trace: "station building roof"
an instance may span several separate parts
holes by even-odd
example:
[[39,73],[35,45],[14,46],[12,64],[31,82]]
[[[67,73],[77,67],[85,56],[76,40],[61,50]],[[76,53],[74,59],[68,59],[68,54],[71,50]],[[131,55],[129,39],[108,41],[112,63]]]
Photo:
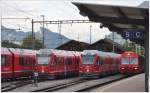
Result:
[[[134,7],[124,6],[106,5],[99,4],[81,3],[72,3],[77,6],[80,11],[80,14],[84,16],[88,16],[89,20],[92,21],[97,22],[101,22],[103,27],[108,27],[110,31],[114,31],[122,35],[122,31],[124,31],[126,29],[141,29],[145,31],[147,31],[146,30],[145,26],[149,24],[149,1],[146,1],[144,2],[138,6]],[[133,39],[134,40],[130,40],[142,45],[144,44],[143,40],[139,40]]]

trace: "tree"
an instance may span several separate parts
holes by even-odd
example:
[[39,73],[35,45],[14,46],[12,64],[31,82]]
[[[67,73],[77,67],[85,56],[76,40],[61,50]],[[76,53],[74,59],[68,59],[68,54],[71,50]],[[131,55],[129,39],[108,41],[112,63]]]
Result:
[[32,38],[32,35],[31,35],[27,36],[27,37],[23,39],[23,42],[21,46],[23,48],[32,49],[32,44],[33,42],[32,41],[34,40],[34,49],[38,49],[42,48],[43,45],[41,44],[43,43],[39,42],[41,41],[35,38],[35,40]]
[[2,41],[1,45],[2,43],[2,47],[13,48],[20,48],[20,45],[18,45],[8,41],[9,40],[6,40]]

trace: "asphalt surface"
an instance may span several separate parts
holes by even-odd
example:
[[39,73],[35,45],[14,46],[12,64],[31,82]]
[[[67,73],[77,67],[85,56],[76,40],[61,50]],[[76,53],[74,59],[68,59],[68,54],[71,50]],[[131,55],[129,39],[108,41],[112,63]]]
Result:
[[139,74],[132,77],[127,78],[119,81],[114,82],[110,84],[100,87],[90,90],[88,91],[91,92],[145,92],[145,74],[143,73],[144,74]]

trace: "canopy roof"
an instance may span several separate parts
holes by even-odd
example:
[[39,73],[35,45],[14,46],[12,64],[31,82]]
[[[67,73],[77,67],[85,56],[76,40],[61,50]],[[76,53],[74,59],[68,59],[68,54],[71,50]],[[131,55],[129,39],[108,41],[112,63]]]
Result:
[[[80,3],[72,3],[77,6],[80,11],[80,14],[84,16],[88,16],[90,21],[99,22],[103,23],[102,24],[102,27],[108,27],[110,31],[114,31],[120,34],[122,34],[122,30],[123,31],[127,29],[142,29],[144,31],[146,30],[145,26],[149,24],[149,12],[148,1],[144,2],[140,5],[136,7],[123,6],[107,5],[98,4]],[[134,39],[130,41],[135,41],[136,43],[143,44],[143,40],[136,40]]]

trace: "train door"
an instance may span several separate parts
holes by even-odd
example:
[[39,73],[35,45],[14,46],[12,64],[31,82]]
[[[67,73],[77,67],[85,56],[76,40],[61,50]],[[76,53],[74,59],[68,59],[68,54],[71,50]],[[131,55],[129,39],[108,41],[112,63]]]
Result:
[[79,66],[81,62],[81,60],[79,56],[75,57],[77,58],[76,61],[76,65],[77,63],[76,68],[76,72],[78,75],[79,71]]
[[21,55],[20,58],[19,64],[18,68],[21,68],[19,70],[20,74],[18,75],[28,77],[32,75],[32,70],[33,72],[32,67],[32,60],[31,55]]
[[76,61],[76,57],[74,56],[71,57],[72,61],[72,64],[70,66],[70,71],[71,75],[74,75],[76,71],[77,62]]
[[8,78],[12,78],[13,76],[12,77],[13,71],[12,73],[13,69],[13,58],[12,57],[14,56],[10,55],[3,55],[2,53],[1,58],[1,71],[2,79]]
[[65,67],[64,70],[66,74],[70,76],[72,74],[73,68],[73,57],[66,57],[65,63]]
[[100,57],[101,70],[102,73],[106,72],[105,71],[104,63],[105,59],[104,57]]
[[97,70],[99,74],[102,73],[102,69],[101,65],[102,63],[99,56],[97,56],[96,61],[95,60],[96,64]]
[[64,70],[63,57],[61,56],[57,56],[59,57],[55,57],[57,58],[57,62],[56,69],[59,75],[63,76]]
[[111,68],[112,66],[111,70],[112,74],[115,70],[115,63],[116,59],[113,57],[112,56]]
[[20,65],[20,57],[18,53],[13,52],[14,56],[14,65],[13,63],[14,67],[14,71],[13,69],[14,73],[14,78],[20,77],[21,76],[20,71],[21,73],[20,68],[21,70]]
[[112,69],[111,62],[112,62],[112,58],[109,56],[105,58],[105,71],[106,73],[110,73]]
[[57,55],[53,56],[53,60],[51,66],[51,72],[52,72],[54,76],[59,76],[63,73],[63,69],[61,68],[60,64],[63,64],[59,62],[61,62],[59,56],[55,56]]
[[142,70],[143,73],[145,66],[144,68],[145,64],[144,57],[143,56],[139,56],[139,65]]
[[119,70],[120,64],[120,58],[117,58],[116,65],[116,72],[120,71]]

